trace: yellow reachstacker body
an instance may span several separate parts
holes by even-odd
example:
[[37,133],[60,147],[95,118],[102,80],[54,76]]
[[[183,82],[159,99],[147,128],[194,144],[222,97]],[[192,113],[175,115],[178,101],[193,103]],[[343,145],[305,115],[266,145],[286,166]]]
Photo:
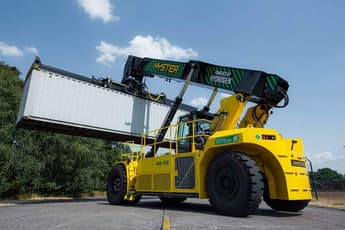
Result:
[[[204,198],[211,198],[207,188],[208,172],[211,162],[220,154],[241,153],[244,157],[244,161],[248,157],[255,161],[264,185],[263,199],[272,201],[279,200],[292,202],[297,201],[307,203],[301,208],[285,208],[270,203],[269,205],[277,209],[297,211],[305,207],[312,197],[305,157],[303,151],[303,144],[300,138],[286,139],[274,129],[262,128],[267,118],[262,118],[262,124],[254,124],[250,115],[251,107],[238,125],[240,115],[244,108],[244,100],[239,100],[242,95],[235,95],[222,100],[219,111],[225,110],[237,112],[225,115],[222,121],[211,121],[193,120],[166,127],[169,138],[165,138],[162,142],[147,144],[145,136],[154,136],[159,130],[152,131],[143,135],[142,144],[137,152],[123,154],[122,160],[116,163],[125,169],[127,177],[127,187],[124,199],[133,200],[139,195],[154,195],[165,197],[173,196]],[[196,126],[201,122],[209,122],[212,128],[218,130],[211,133],[195,133]],[[163,146],[153,157],[145,157],[145,153],[151,148],[158,145]],[[188,135],[180,135],[182,128],[189,126],[193,132]],[[222,181],[223,189],[231,194],[230,182]],[[180,145],[188,143],[188,150],[182,149]],[[251,211],[247,212],[238,215],[248,215]],[[231,177],[231,172],[229,176],[219,178]],[[235,215],[232,211],[229,215]],[[199,139],[203,140],[201,145]]]
[[[270,198],[274,199],[295,200],[311,200],[311,192],[308,174],[307,170],[305,166],[306,159],[303,153],[302,139],[284,139],[275,129],[249,128],[242,128],[240,129],[218,132],[208,138],[204,150],[196,150],[194,146],[194,152],[186,153],[179,153],[174,149],[170,149],[169,154],[147,158],[145,158],[145,153],[127,153],[122,155],[122,161],[117,162],[125,167],[128,177],[127,189],[128,193],[127,199],[130,199],[131,194],[138,192],[149,193],[185,193],[200,198],[208,198],[205,186],[207,167],[212,158],[218,154],[228,150],[245,153],[254,159],[263,174],[267,177],[269,190]],[[183,178],[180,182],[176,180],[179,174],[185,173],[184,176],[190,176],[185,172],[179,172],[176,162],[185,160],[186,159],[192,159],[185,170],[194,172],[194,186],[190,188],[179,188],[178,182],[183,183]],[[233,140],[231,143],[217,143],[218,138],[228,137]],[[262,136],[269,135],[276,138],[275,140],[263,140]],[[294,150],[289,149],[294,141]],[[292,162],[295,162],[295,167]]]

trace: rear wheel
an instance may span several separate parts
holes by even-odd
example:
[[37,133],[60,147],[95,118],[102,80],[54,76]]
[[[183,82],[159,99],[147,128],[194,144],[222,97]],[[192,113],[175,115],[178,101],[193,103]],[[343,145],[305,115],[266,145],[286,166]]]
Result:
[[232,152],[226,152],[215,157],[210,164],[208,168],[206,184],[211,205],[219,212],[222,214],[234,216],[246,216],[254,212],[258,208],[263,192],[263,185],[262,176],[254,160],[243,154]]
[[114,165],[108,175],[107,192],[107,198],[110,204],[114,205],[125,204],[124,195],[125,197],[127,186],[127,182],[126,173],[124,167],[120,165]]
[[287,200],[271,199],[267,199],[266,202],[272,209],[279,211],[297,212],[303,209],[308,205],[309,201],[310,200]]

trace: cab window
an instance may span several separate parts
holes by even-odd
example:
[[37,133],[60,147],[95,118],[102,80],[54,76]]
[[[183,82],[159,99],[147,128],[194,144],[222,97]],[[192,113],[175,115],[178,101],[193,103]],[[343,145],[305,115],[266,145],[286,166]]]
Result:
[[185,123],[185,119],[181,120],[181,124],[178,127],[178,151],[182,153],[185,152],[191,152],[192,150],[191,145],[192,147],[192,127],[192,123]]

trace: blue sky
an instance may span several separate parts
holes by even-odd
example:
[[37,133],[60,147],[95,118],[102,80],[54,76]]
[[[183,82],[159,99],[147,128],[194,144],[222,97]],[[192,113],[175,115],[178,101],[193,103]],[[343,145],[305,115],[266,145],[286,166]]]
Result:
[[[197,59],[222,65],[255,69],[277,74],[289,81],[290,104],[287,108],[275,110],[269,121],[268,127],[277,128],[285,137],[300,137],[304,139],[306,153],[315,163],[317,167],[329,166],[345,172],[345,120],[344,96],[345,80],[345,1],[339,0],[323,1],[319,0],[291,1],[256,0],[203,2],[175,0],[164,3],[163,1],[77,0],[42,1],[38,0],[25,1],[13,0],[2,0],[0,4],[0,60],[18,67],[24,75],[36,55],[40,56],[43,63],[88,76],[94,75],[100,77],[109,76],[120,82],[126,56],[130,54],[177,60]],[[151,92],[165,91],[171,99],[176,96],[178,87],[160,80],[155,79],[148,82]],[[204,101],[212,92],[191,87],[184,99],[184,103],[193,104]],[[212,109],[217,108],[217,101]]]

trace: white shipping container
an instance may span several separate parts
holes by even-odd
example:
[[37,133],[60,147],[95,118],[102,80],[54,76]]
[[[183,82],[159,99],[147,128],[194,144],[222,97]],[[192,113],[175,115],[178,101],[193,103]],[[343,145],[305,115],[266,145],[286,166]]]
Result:
[[[118,91],[104,87],[85,81],[45,69],[41,67],[40,70],[33,69],[27,77],[17,119],[17,126],[27,128],[41,129],[68,134],[124,141],[134,140],[139,144],[141,134],[160,127],[171,106],[159,103]],[[177,123],[177,118],[191,110],[190,108],[186,110],[180,108],[173,119],[173,123]]]

